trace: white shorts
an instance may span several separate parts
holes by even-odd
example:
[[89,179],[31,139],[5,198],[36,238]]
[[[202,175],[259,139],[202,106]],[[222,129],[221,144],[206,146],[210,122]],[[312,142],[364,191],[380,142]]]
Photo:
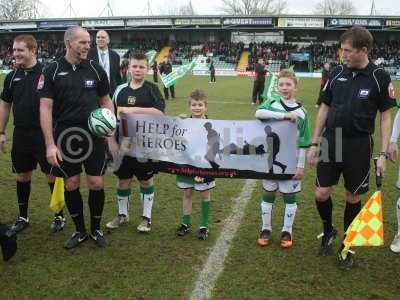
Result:
[[265,191],[269,192],[273,192],[279,190],[279,192],[283,193],[284,194],[288,194],[297,193],[301,191],[301,181],[299,180],[262,180],[262,184]]
[[178,188],[183,189],[187,189],[192,188],[197,191],[201,191],[200,192],[209,190],[215,187],[215,182],[214,180],[208,183],[198,183],[196,182],[192,183],[188,183],[180,181],[177,181],[177,184]]

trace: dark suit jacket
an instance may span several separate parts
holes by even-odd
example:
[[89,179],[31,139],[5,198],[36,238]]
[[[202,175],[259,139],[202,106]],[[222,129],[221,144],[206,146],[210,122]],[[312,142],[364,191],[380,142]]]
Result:
[[[111,49],[108,49],[109,53],[110,65],[110,96],[112,97],[117,86],[121,84],[122,84],[122,80],[120,70],[120,57],[116,52]],[[94,47],[89,50],[87,58],[95,61],[99,64],[99,59],[97,47]]]

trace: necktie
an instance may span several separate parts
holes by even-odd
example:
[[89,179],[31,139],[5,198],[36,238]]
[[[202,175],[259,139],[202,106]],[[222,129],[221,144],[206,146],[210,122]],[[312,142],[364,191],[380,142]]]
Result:
[[106,70],[106,54],[105,52],[101,52],[100,54],[101,58],[101,64],[104,70]]

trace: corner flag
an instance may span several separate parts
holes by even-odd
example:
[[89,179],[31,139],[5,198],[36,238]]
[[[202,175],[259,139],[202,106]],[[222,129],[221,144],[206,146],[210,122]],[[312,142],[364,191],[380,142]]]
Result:
[[49,206],[52,211],[56,213],[60,212],[63,208],[65,204],[64,193],[64,179],[59,177],[56,177],[54,187]]
[[352,222],[346,232],[346,237],[343,243],[345,246],[341,253],[342,258],[345,259],[349,251],[350,247],[357,246],[363,246],[367,247],[374,246],[383,246],[384,242],[383,216],[381,191],[376,191],[364,206],[360,212]]

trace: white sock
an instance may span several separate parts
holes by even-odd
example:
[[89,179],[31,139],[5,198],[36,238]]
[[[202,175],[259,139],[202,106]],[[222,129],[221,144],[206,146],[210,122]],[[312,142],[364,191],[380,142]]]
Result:
[[282,231],[286,231],[292,234],[292,229],[294,221],[297,208],[297,204],[295,203],[293,204],[287,204],[285,205],[284,224]]
[[128,196],[123,197],[119,196],[117,196],[118,204],[118,213],[119,215],[123,215],[128,216],[129,207],[129,203],[130,197]]
[[143,206],[143,216],[151,220],[151,216],[153,203],[154,197],[154,193],[149,194],[145,194],[141,193],[141,198]]
[[262,201],[261,203],[262,221],[262,230],[268,230],[272,231],[272,218],[273,204],[268,202]]
[[398,228],[398,232],[400,235],[400,197],[397,202],[396,209],[397,214]]

